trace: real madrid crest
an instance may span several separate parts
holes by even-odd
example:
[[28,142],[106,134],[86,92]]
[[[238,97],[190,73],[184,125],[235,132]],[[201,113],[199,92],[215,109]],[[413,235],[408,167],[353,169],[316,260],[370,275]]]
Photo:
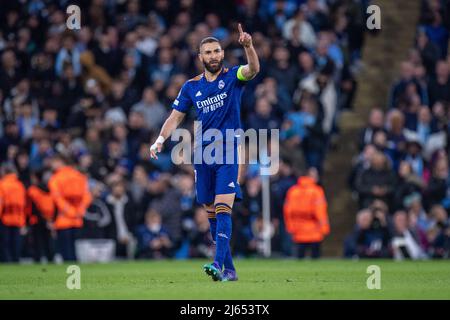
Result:
[[223,89],[225,85],[224,81],[222,80],[220,80],[218,84],[218,88],[221,89]]

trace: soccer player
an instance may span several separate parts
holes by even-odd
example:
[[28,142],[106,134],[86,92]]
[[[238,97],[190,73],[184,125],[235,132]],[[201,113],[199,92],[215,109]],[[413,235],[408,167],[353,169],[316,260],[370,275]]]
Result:
[[[216,129],[222,133],[222,137],[226,137],[226,129],[236,130],[241,129],[240,114],[241,95],[246,81],[253,79],[260,70],[259,60],[253,45],[251,35],[243,31],[239,23],[239,42],[244,48],[248,64],[234,67],[230,69],[223,67],[224,51],[216,38],[208,37],[200,41],[198,57],[204,66],[204,72],[184,83],[177,97],[172,105],[173,110],[163,125],[159,136],[150,148],[151,157],[157,159],[157,153],[161,151],[164,142],[182,121],[191,107],[195,106],[197,117],[201,124],[201,134],[210,129]],[[224,159],[231,151],[234,156],[231,164],[224,160],[220,163],[212,163],[202,160],[200,164],[194,162],[197,201],[204,206],[208,214],[211,234],[216,243],[216,253],[213,263],[207,264],[202,268],[215,281],[236,281],[237,277],[230,250],[230,242],[232,227],[231,214],[234,201],[241,199],[241,192],[238,180],[239,165],[237,159],[237,152],[238,142],[236,136],[231,145],[232,152],[229,148],[223,153]],[[203,141],[200,145],[202,151],[211,143],[219,143],[214,140],[213,142]],[[230,143],[224,139],[222,145],[225,149],[229,147]]]

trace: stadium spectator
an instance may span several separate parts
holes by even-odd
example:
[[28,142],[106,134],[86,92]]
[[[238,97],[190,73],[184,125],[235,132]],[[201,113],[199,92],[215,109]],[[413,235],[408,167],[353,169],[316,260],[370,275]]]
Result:
[[19,146],[20,144],[20,137],[19,128],[16,122],[14,121],[7,121],[4,126],[4,133],[0,141],[0,156],[3,160],[7,158],[8,150],[10,146]]
[[76,261],[75,243],[80,229],[83,225],[83,218],[89,205],[92,201],[92,197],[89,191],[87,177],[69,165],[66,159],[60,155],[54,155],[51,160],[51,165],[53,174],[48,183],[50,192],[56,207],[56,216],[54,225],[57,235],[57,243],[58,251],[64,261]]
[[397,211],[393,216],[394,233],[391,241],[394,259],[399,260],[410,258],[415,260],[418,259],[422,259],[426,256],[414,234],[409,230],[408,215],[405,211]]
[[391,161],[392,163],[392,168],[397,171],[399,163],[404,156],[406,145],[405,114],[398,109],[394,109],[388,112],[386,121],[387,136],[386,148],[385,152]]
[[107,208],[111,215],[111,223],[106,226],[106,237],[115,240],[116,244],[116,256],[121,257],[133,257],[133,253],[135,248],[135,238],[134,234],[137,222],[137,216],[136,207],[132,199],[127,194],[125,183],[121,180],[112,182],[110,194],[107,195],[105,200]]
[[49,177],[49,172],[38,171],[31,174],[31,185],[28,187],[27,192],[30,208],[29,226],[33,244],[33,259],[37,262],[43,261],[52,262],[55,254],[54,242],[55,234],[53,227],[53,223],[55,216],[55,205],[47,185]]
[[136,231],[138,244],[137,258],[145,258],[158,259],[166,257],[169,257],[170,251],[172,244],[169,234],[163,224],[161,216],[156,210],[150,209],[145,216],[145,224],[138,226]]
[[155,130],[161,126],[163,121],[166,117],[166,110],[162,104],[157,100],[156,92],[150,87],[149,87],[144,90],[142,97],[142,100],[136,104],[132,107],[131,111],[137,111],[142,112],[144,117],[147,129],[151,130]]
[[404,198],[404,205],[408,213],[411,217],[412,221],[414,221],[414,228],[416,228],[418,233],[420,233],[423,239],[424,246],[427,245],[426,241],[425,236],[431,226],[431,222],[428,217],[428,213],[424,209],[422,205],[422,196],[418,193],[414,193]]
[[256,130],[265,129],[272,129],[279,128],[279,121],[273,112],[273,108],[271,104],[267,99],[263,98],[259,98],[256,102],[255,107],[255,112],[250,115],[248,121],[248,127]]
[[274,61],[268,68],[267,75],[275,79],[279,86],[286,90],[291,94],[294,92],[295,86],[297,82],[298,72],[297,68],[290,64],[290,53],[287,48],[279,46],[273,50],[273,57]]
[[361,234],[369,229],[372,221],[372,215],[370,211],[366,208],[359,211],[356,216],[356,223],[351,233],[347,235],[344,241],[344,245],[343,249],[344,257],[349,258],[358,258],[358,250],[362,247],[360,239],[361,239]]
[[430,80],[428,85],[430,100],[430,104],[433,105],[436,101],[441,101],[445,103],[450,101],[450,96],[449,92],[450,84],[450,68],[446,60],[441,60],[436,63],[436,70],[435,75]]
[[425,201],[424,205],[428,208],[436,204],[444,203],[444,201],[447,197],[448,183],[449,170],[448,169],[448,161],[447,157],[443,157],[436,160],[434,164],[432,173],[425,192]]
[[325,236],[329,234],[330,230],[328,219],[326,198],[322,187],[317,184],[318,180],[317,170],[310,168],[307,174],[299,178],[297,184],[289,189],[286,196],[286,201],[283,208],[286,226],[286,230],[292,235],[293,240],[298,246],[298,258],[305,258],[306,249],[311,249],[311,258],[319,258],[321,254],[320,249],[321,244]]
[[18,262],[20,257],[22,246],[22,238],[26,224],[26,204],[27,206],[26,190],[22,182],[18,179],[17,172],[13,166],[5,164],[1,168],[0,193],[0,233],[1,253],[0,258],[2,262]]
[[368,123],[368,125],[361,131],[359,141],[359,147],[361,151],[364,146],[368,144],[373,143],[373,139],[376,132],[384,129],[384,113],[381,109],[377,108],[373,108],[370,112]]
[[31,179],[32,173],[30,169],[30,159],[28,153],[24,150],[18,150],[14,163],[18,174],[19,179],[23,184],[24,182],[25,187],[29,187],[31,183]]
[[102,198],[103,194],[105,191],[105,186],[101,183],[94,180],[89,181],[90,186],[89,186],[92,197],[92,201],[83,217],[83,226],[79,233],[79,238],[86,239],[104,239],[107,237],[106,230],[107,226],[111,223],[111,214],[107,207],[105,202]]
[[308,51],[304,51],[299,53],[297,57],[300,70],[301,74],[299,80],[300,81],[306,78],[315,72],[315,63],[313,55]]
[[365,170],[370,167],[373,155],[377,152],[377,146],[373,144],[366,144],[363,149],[352,161],[353,165],[348,178],[348,184],[350,188],[353,192],[357,193],[356,186],[356,178]]
[[17,59],[16,55],[12,49],[7,49],[3,51],[1,57],[1,61],[2,69],[0,72],[0,80],[1,86],[6,95],[9,95],[10,91],[18,82],[23,76],[23,70],[20,69]]
[[402,161],[400,164],[397,176],[397,180],[394,193],[393,206],[393,211],[404,209],[404,204],[403,202],[406,197],[414,193],[421,193],[425,187],[424,180],[414,172],[411,164],[406,161]]
[[442,14],[438,11],[434,11],[430,23],[424,25],[425,31],[432,42],[434,42],[439,48],[441,57],[447,57],[448,46],[449,32],[445,27],[443,23]]
[[306,12],[305,7],[300,7],[297,11],[294,16],[285,23],[283,27],[283,37],[288,40],[295,38],[306,48],[311,49],[315,46],[317,40],[314,30],[311,25],[306,19]]
[[75,35],[67,31],[67,34],[63,35],[62,42],[62,47],[59,51],[56,57],[55,66],[55,71],[57,76],[62,76],[63,72],[63,67],[65,63],[69,64],[73,67],[74,75],[77,76],[81,75],[82,68],[80,61],[80,56],[81,52],[75,45],[77,40]]
[[416,43],[417,48],[420,54],[427,74],[433,74],[435,65],[440,56],[439,47],[431,41],[429,39],[426,33],[423,29],[419,29],[417,34]]
[[356,218],[357,223],[353,232],[346,240],[344,250],[346,257],[373,258],[388,258],[390,255],[389,248],[390,234],[387,223],[385,208],[380,202],[379,206],[375,206],[371,208],[366,208],[359,211]]
[[434,205],[430,210],[431,221],[432,225],[429,230],[427,236],[428,240],[430,244],[429,252],[429,256],[433,258],[448,258],[450,254],[450,222],[447,211],[440,205]]
[[378,151],[372,156],[371,160],[370,167],[362,170],[356,178],[355,185],[359,198],[360,207],[363,208],[367,207],[374,199],[380,199],[389,203],[394,190],[396,179],[394,172],[390,169],[388,161],[385,155]]
[[411,165],[413,173],[417,175],[423,179],[427,174],[426,170],[425,161],[422,155],[423,146],[418,135],[407,137],[406,148],[403,162],[404,160]]
[[401,65],[401,70],[400,79],[396,81],[393,85],[391,89],[389,107],[391,108],[395,108],[399,106],[400,102],[404,95],[407,87],[411,84],[414,86],[419,85],[414,82],[414,67],[412,63],[408,61],[403,61]]

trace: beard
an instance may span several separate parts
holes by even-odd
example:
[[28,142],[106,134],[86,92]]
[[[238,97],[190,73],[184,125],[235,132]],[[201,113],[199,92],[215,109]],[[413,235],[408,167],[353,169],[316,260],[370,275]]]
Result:
[[[223,59],[216,61],[212,61],[208,63],[203,61],[203,64],[206,70],[213,74],[217,73],[218,71],[222,69],[223,63]],[[210,64],[213,62],[217,62],[217,64],[213,66]]]

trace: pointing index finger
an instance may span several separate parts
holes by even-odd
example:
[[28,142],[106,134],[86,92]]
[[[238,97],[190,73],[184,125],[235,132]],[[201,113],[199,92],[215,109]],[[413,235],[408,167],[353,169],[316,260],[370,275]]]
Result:
[[243,34],[243,30],[241,25],[239,22],[238,27],[238,29],[240,34]]

